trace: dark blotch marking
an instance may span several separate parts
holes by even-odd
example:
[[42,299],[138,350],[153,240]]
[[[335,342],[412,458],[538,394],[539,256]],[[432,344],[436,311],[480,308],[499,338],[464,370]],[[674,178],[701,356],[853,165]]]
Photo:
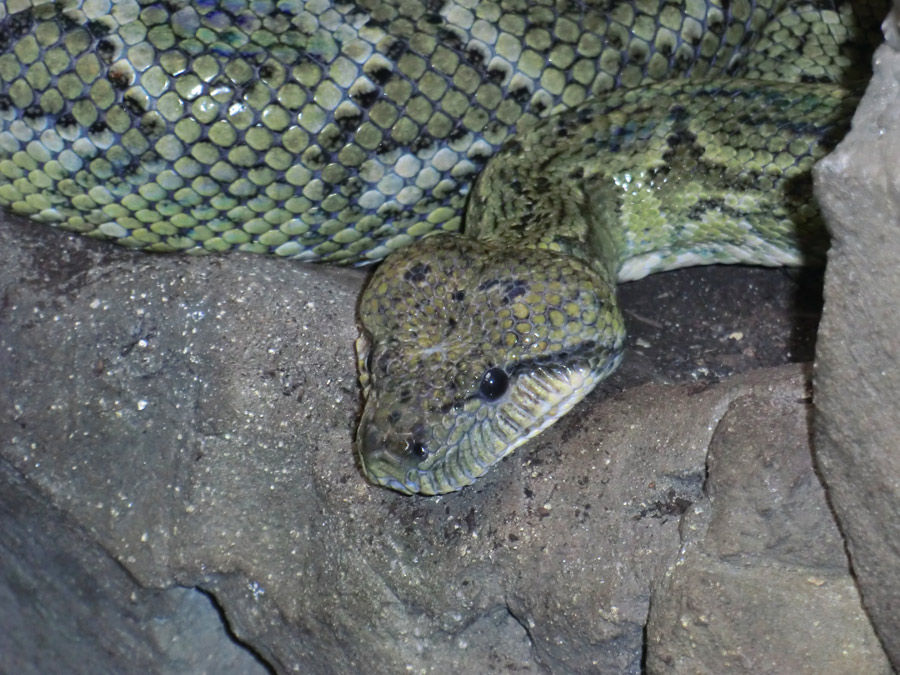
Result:
[[[527,373],[543,368],[557,365],[561,362],[559,354],[549,354],[528,359],[524,359],[516,362],[510,366],[508,376],[513,377],[521,373]],[[577,344],[570,345],[569,348],[565,351],[566,359],[579,359],[583,357],[587,358],[596,354],[600,345],[595,340],[588,340]],[[612,349],[610,349],[611,356],[615,356]]]
[[438,29],[437,39],[446,47],[458,52],[462,51],[463,45],[460,37],[453,31],[443,27]]
[[491,158],[492,154],[489,150],[485,149],[479,149],[474,151],[469,152],[468,159],[478,164],[485,164]]
[[506,79],[507,73],[503,69],[496,67],[491,67],[487,72],[487,79],[491,82],[496,84],[500,84]]
[[101,38],[109,34],[111,29],[103,22],[96,19],[88,21],[85,26],[94,37]]
[[145,118],[141,120],[141,128],[145,134],[155,137],[155,136],[160,135],[165,131],[165,124],[159,120],[151,118]]
[[594,120],[594,114],[592,106],[582,106],[576,110],[576,117],[579,124],[584,125],[591,124]]
[[740,69],[744,66],[740,59],[736,59],[736,60],[728,65],[725,70],[726,74],[732,77],[739,73]]
[[399,205],[390,205],[385,207],[384,207],[378,211],[379,215],[385,218],[390,218],[399,217],[403,212]]
[[425,441],[428,435],[426,428],[420,421],[411,427],[411,437],[407,442],[407,448],[409,452],[420,459],[424,459],[428,454],[427,445]]
[[0,23],[0,50],[5,51],[13,43],[18,39],[31,32],[34,22],[33,10],[29,9],[28,10],[9,15],[6,20]]
[[378,371],[382,374],[387,374],[389,365],[395,358],[393,353],[389,350],[387,350],[378,358],[377,363],[377,367]]
[[349,114],[339,117],[335,117],[336,124],[345,132],[349,133],[358,130],[362,117],[358,112],[353,114]]
[[325,158],[321,148],[315,147],[316,148],[311,148],[306,156],[306,160],[314,164],[324,164]]
[[385,55],[387,58],[395,62],[401,58],[408,50],[408,45],[402,40],[397,39],[386,49]]
[[61,7],[57,4],[56,8],[55,17],[63,33],[68,33],[80,28],[80,24],[70,15],[63,11]]
[[77,121],[73,114],[69,112],[64,113],[58,117],[57,125],[61,127],[73,127],[77,126]]
[[458,124],[454,128],[450,133],[447,138],[451,141],[456,141],[460,140],[465,137],[467,131],[463,126]]
[[412,143],[411,148],[414,153],[417,153],[430,148],[434,145],[435,141],[434,138],[426,134],[420,136]]
[[374,69],[367,74],[375,83],[381,86],[385,85],[392,77],[393,73],[391,69],[382,66]]
[[373,89],[373,90],[362,92],[356,92],[350,97],[359,104],[362,108],[367,109],[371,107],[378,98],[381,93],[377,90]]
[[524,295],[528,291],[529,285],[527,281],[523,279],[517,279],[507,282],[504,290],[503,301],[505,304],[509,304],[518,298]]
[[675,59],[674,64],[677,71],[686,71],[690,67],[694,60],[693,57],[686,53],[680,53]]
[[123,97],[123,107],[130,113],[136,116],[141,115],[145,112],[145,109],[142,101],[138,97],[127,95]]
[[501,282],[496,278],[494,279],[490,279],[483,282],[477,287],[477,291],[483,292],[489,290],[497,285]]
[[676,129],[666,137],[666,143],[668,147],[664,152],[662,156],[666,162],[671,162],[676,153],[682,148],[682,152],[686,152],[698,160],[703,154],[703,148],[699,147],[696,142],[697,140],[695,135],[685,129]]
[[516,154],[520,153],[522,149],[522,145],[515,135],[508,140],[504,143],[503,148],[504,151]]
[[686,131],[680,130],[674,132],[668,136],[666,140],[667,144],[670,148],[675,148],[681,145],[690,145],[696,142],[696,137],[693,133]]
[[477,49],[469,48],[465,54],[467,59],[472,66],[478,69],[482,69],[484,65],[485,61],[483,53]]
[[719,211],[727,213],[732,213],[738,215],[734,209],[729,209],[716,200],[700,200],[690,208],[687,213],[687,217],[691,220],[697,221],[706,213],[712,211]]
[[132,77],[130,72],[126,69],[120,69],[112,68],[108,71],[107,78],[114,88],[121,91],[129,87],[132,82]]
[[417,263],[404,272],[404,280],[413,283],[422,283],[426,281],[428,276],[430,273],[430,265],[426,263]]
[[259,67],[258,72],[261,79],[267,79],[273,77],[275,74],[276,70],[272,64],[264,64]]
[[520,87],[510,92],[510,97],[516,102],[520,104],[526,104],[530,97],[530,91],[525,87]]
[[414,439],[407,440],[407,451],[419,460],[424,460],[429,455],[426,447],[421,441]]
[[114,42],[104,38],[97,42],[97,51],[100,56],[105,62],[109,63],[115,54],[116,48]]
[[648,52],[645,46],[639,43],[631,46],[628,53],[628,57],[631,62],[638,63],[643,63],[647,60]]
[[676,105],[672,106],[668,112],[668,116],[670,120],[677,122],[682,122],[687,120],[690,116],[688,112],[684,106]]

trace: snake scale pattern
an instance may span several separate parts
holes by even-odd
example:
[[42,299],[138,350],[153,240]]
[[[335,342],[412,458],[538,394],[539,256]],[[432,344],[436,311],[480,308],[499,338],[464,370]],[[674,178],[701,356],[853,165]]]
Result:
[[763,0],[228,0],[6,0],[0,4],[0,207],[40,222],[147,251],[203,253],[233,249],[303,260],[359,264],[382,260],[360,302],[359,363],[366,401],[356,443],[368,479],[402,492],[434,494],[458,490],[567,411],[620,363],[625,334],[614,285],[658,271],[711,262],[792,265],[821,260],[827,242],[810,189],[810,169],[845,133],[888,2]]

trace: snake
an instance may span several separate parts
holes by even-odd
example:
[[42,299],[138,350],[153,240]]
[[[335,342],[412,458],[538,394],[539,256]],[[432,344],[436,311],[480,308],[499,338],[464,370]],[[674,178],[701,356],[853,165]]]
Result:
[[718,262],[778,266],[822,263],[828,240],[811,189],[810,169],[847,131],[887,3],[786,0],[178,0],[8,0],[0,6],[0,207],[37,222],[149,252],[217,253],[233,249],[296,260],[361,265],[380,261],[360,299],[357,350],[364,403],[355,443],[362,471],[372,483],[406,493],[441,494],[461,489],[566,413],[620,364],[626,335],[615,285],[663,270]]

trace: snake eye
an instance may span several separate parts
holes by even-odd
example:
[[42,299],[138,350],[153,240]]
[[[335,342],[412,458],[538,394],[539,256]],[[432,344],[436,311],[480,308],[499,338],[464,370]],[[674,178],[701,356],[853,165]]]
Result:
[[501,397],[508,389],[509,380],[508,376],[503,369],[494,367],[488,370],[484,375],[480,384],[479,391],[481,397],[488,401],[494,401]]

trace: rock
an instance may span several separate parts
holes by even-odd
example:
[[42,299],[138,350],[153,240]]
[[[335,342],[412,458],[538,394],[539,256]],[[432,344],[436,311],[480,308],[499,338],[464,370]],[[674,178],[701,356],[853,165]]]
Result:
[[[683,545],[710,556],[718,552],[687,531],[710,507],[705,491],[751,514],[753,501],[723,487],[759,474],[759,460],[706,462],[710,440],[722,444],[723,424],[738,425],[742,449],[772,445],[771,411],[804,416],[807,408],[803,371],[794,366],[733,377],[725,382],[624,387],[628,371],[550,430],[506,460],[470,489],[438,498],[407,497],[365,484],[354,462],[352,441],[359,404],[352,349],[355,301],[364,276],[360,271],[298,266],[259,257],[193,258],[135,255],[30,225],[4,223],[0,225],[0,459],[5,482],[22,490],[0,489],[1,507],[19,519],[19,491],[35,502],[32,536],[31,548],[14,539],[0,558],[0,591],[24,608],[31,597],[9,579],[26,578],[30,588],[67,589],[40,595],[56,616],[92,611],[97,630],[78,622],[40,620],[48,614],[0,612],[0,630],[29,621],[9,648],[26,664],[40,644],[57,639],[56,664],[82,664],[83,652],[101,652],[109,641],[149,640],[139,651],[162,672],[177,672],[177,663],[199,664],[215,641],[232,636],[253,655],[276,672],[493,672],[641,672],[648,610],[659,605]],[[797,581],[796,569],[826,580],[826,589],[808,600],[810,612],[828,607],[827,621],[810,639],[836,643],[834,625],[851,625],[874,664],[878,654],[859,610],[834,526],[821,511],[822,492],[810,473],[796,495],[801,507],[821,510],[793,527],[787,515],[778,520],[779,544],[759,546],[754,562],[771,553],[784,586],[817,586]],[[750,575],[727,590],[747,603],[756,602],[754,631],[797,617],[757,593],[759,580]],[[214,631],[203,621],[196,640],[182,617],[210,610],[205,598],[213,598],[228,623]],[[806,429],[795,419],[783,464],[800,477]],[[649,635],[662,663],[681,646],[657,618]],[[744,551],[748,538],[727,539],[733,525],[721,509],[704,528],[725,537],[726,550]],[[686,350],[700,367],[735,331],[710,327],[711,346]],[[78,561],[76,576],[57,566],[42,572],[29,561],[61,552]],[[84,596],[68,589],[98,586],[120,565],[128,575],[110,591]],[[113,651],[107,658],[114,672],[145,672],[144,663]],[[793,662],[816,650],[799,644]],[[162,612],[151,605],[158,597],[169,598]],[[652,309],[630,308],[645,319]],[[163,626],[147,617],[170,616]]]
[[816,357],[816,387],[815,446],[819,467],[844,535],[866,608],[895,668],[900,669],[900,488],[900,407],[897,400],[900,389],[900,312],[898,306],[900,295],[900,238],[896,227],[900,219],[900,175],[897,171],[897,159],[900,155],[900,44],[896,13],[885,22],[888,42],[875,53],[875,74],[853,120],[853,129],[836,151],[818,165],[815,176],[817,195],[833,235],[826,284],[826,303]]
[[48,497],[31,486],[6,462],[0,459],[0,609],[0,652],[3,672],[30,675],[65,672],[92,673],[173,673],[264,675],[268,671],[246,650],[235,643],[223,629],[220,610],[207,595],[197,590],[171,586],[163,591],[140,585],[72,519],[48,504]]
[[853,579],[848,573],[842,540],[813,467],[808,441],[809,397],[799,398],[797,386],[775,386],[754,391],[732,403],[718,424],[709,448],[706,500],[689,508],[682,522],[682,554],[661,581],[654,586],[647,632],[647,673],[757,673],[828,674],[891,673],[890,667],[862,607]]

